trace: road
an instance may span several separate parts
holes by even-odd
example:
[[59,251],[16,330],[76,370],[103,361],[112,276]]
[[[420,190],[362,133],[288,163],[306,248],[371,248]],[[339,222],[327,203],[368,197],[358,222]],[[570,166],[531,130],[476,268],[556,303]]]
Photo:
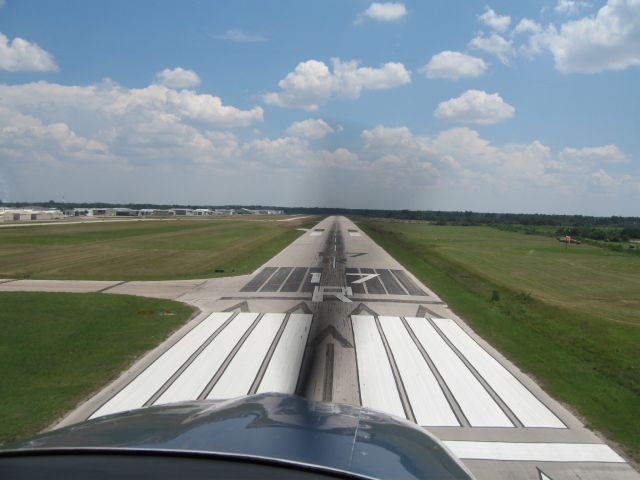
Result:
[[251,275],[218,279],[156,282],[0,281],[0,290],[97,291],[176,299],[199,307],[202,313],[63,420],[59,426],[133,408],[194,399],[219,399],[270,391],[299,394],[309,399],[365,406],[388,412],[421,425],[442,440],[480,479],[640,479],[638,475],[625,461],[567,410],[470,329],[437,295],[416,279],[347,218],[328,217]]

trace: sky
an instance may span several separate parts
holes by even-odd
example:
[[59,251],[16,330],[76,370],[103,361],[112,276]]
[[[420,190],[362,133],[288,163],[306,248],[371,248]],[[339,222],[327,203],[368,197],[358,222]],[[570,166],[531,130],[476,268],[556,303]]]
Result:
[[222,205],[227,204],[609,215],[640,216],[640,0],[425,1],[375,2],[360,0],[201,1],[127,0],[0,0],[0,201],[48,201]]

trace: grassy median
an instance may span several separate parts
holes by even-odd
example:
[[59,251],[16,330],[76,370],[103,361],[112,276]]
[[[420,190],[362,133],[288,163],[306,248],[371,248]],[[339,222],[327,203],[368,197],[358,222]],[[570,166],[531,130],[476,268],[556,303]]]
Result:
[[436,226],[425,223],[368,220],[360,222],[361,227],[379,244],[437,293],[484,338],[539,381],[550,394],[574,407],[587,423],[621,445],[636,462],[640,459],[640,292],[640,258],[585,245],[565,247],[551,238],[500,231],[486,227],[458,227]]
[[239,217],[212,219],[179,219],[152,221],[97,222],[81,224],[31,226],[0,228],[0,278],[119,280],[157,280],[203,278],[245,274],[254,270],[302,234],[297,228],[315,223],[318,219],[306,219],[287,221]]
[[113,379],[128,365],[141,354],[155,347],[194,313],[194,308],[178,302],[122,295],[51,293],[0,293],[0,398],[0,444],[34,434],[76,406],[81,400]]

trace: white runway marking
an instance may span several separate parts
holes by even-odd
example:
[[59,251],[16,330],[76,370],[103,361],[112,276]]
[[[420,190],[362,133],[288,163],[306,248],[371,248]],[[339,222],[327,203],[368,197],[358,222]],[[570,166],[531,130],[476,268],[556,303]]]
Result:
[[392,351],[417,422],[420,426],[460,426],[443,392],[425,360],[401,321],[398,317],[379,316],[379,320],[390,347]]
[[247,394],[274,339],[285,317],[283,313],[268,313],[263,316],[233,358],[224,373],[217,382],[207,397],[209,399],[218,399],[231,398]]
[[358,276],[362,277],[352,282],[352,284],[360,284],[379,276],[379,274],[375,273],[368,274],[366,273],[348,273],[345,275],[350,276]]
[[94,418],[112,413],[129,410],[141,407],[154,395],[175,372],[232,314],[231,312],[213,313],[190,331],[126,386],[93,414],[90,418]]
[[312,296],[312,302],[319,302],[323,301],[324,295],[323,296],[323,291],[321,287],[316,286],[314,289]]
[[312,231],[310,234],[310,236],[321,236],[323,233],[324,232],[316,231]]
[[258,313],[240,313],[212,341],[157,400],[155,404],[163,404],[181,401],[197,399],[223,363],[226,358],[257,317]]
[[625,463],[623,459],[609,447],[603,444],[540,443],[479,442],[475,441],[446,441],[442,442],[458,457],[463,459],[517,461],[579,462],[592,462]]
[[479,345],[451,319],[442,319],[432,318],[433,322],[451,342],[468,360],[489,385],[519,419],[525,427],[535,427],[566,428],[564,424],[505,368]]
[[361,237],[361,233],[359,232],[349,232],[349,235],[353,237]]
[[538,469],[539,476],[539,480],[552,480],[551,478],[542,471]]
[[429,322],[425,318],[405,317],[408,323],[425,350],[428,354],[472,427],[513,427],[512,423],[484,388],[450,347],[444,341]]
[[320,283],[321,275],[321,273],[319,272],[312,272],[311,274],[311,278],[310,283]]
[[389,363],[385,349],[381,339],[373,316],[363,315],[353,315],[352,318],[361,396],[363,406],[384,411],[405,418],[406,416],[399,395],[391,367]]
[[288,393],[294,393],[310,328],[311,321],[313,316],[309,314],[291,314],[287,324],[273,354],[259,387],[257,393],[269,392]]

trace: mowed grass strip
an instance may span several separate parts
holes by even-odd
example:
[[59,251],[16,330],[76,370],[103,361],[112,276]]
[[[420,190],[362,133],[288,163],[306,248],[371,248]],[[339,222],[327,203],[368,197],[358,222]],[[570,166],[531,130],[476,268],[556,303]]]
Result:
[[[633,460],[640,460],[640,326],[637,310],[627,307],[638,300],[640,269],[625,262],[638,262],[634,256],[626,255],[621,258],[611,252],[587,246],[582,253],[577,249],[566,252],[551,239],[476,227],[443,227],[426,224],[380,221],[363,221],[360,225],[372,238],[434,291],[479,334],[525,371],[533,375],[551,395],[573,406],[588,424],[621,445]],[[614,286],[600,284],[606,281],[614,282]],[[561,261],[564,254],[569,260]]]
[[295,228],[300,226],[300,221],[279,222],[274,220],[226,219],[186,220],[99,222],[85,224],[34,226],[0,228],[0,278],[123,280],[161,280],[217,277],[249,273],[266,261],[303,233]]
[[0,293],[0,409],[0,445],[36,433],[76,406],[81,400],[113,379],[140,355],[156,346],[195,312],[194,308],[177,302],[121,295],[53,293]]
[[508,232],[486,227],[435,226],[425,223],[387,222],[384,229],[406,236],[411,242],[463,267],[471,272],[506,288],[527,292],[546,303],[597,317],[605,321],[640,324],[640,257],[584,244],[567,246],[550,237]]

